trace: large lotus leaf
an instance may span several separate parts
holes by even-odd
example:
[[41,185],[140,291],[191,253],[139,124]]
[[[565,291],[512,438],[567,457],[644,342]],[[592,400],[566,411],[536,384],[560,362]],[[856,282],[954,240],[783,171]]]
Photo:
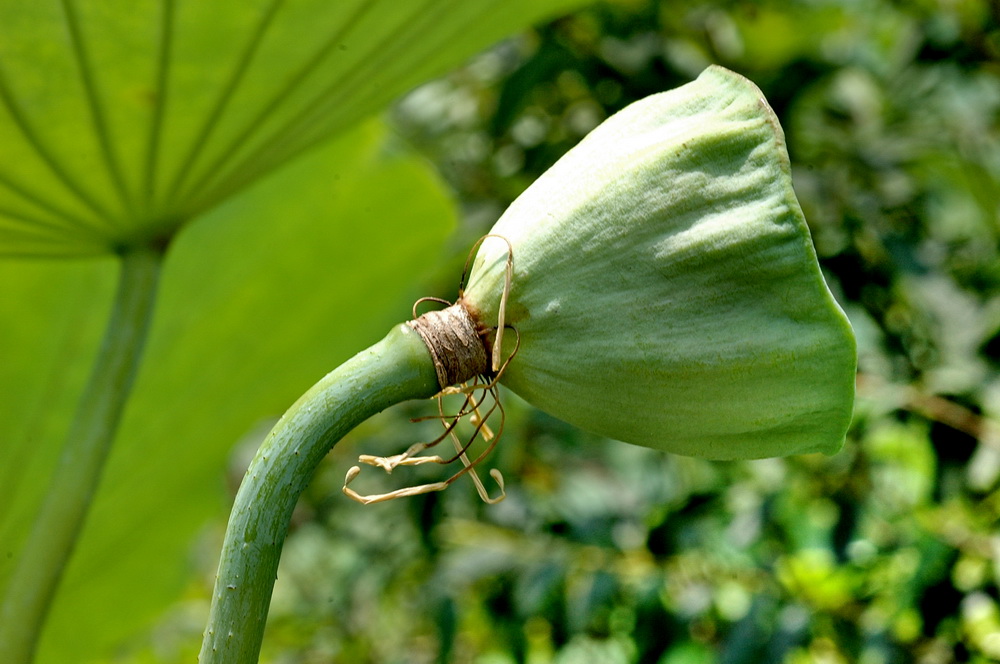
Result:
[[[209,519],[221,517],[228,508],[223,471],[236,442],[263,419],[278,415],[316,380],[406,315],[454,220],[453,206],[426,164],[410,156],[382,156],[383,133],[377,125],[365,125],[263,180],[182,233],[168,255],[146,357],[92,511],[45,630],[38,662],[89,662],[147,623],[182,587],[193,537]],[[71,261],[0,260],[0,348],[5,348],[0,366],[0,482],[4,497],[0,515],[0,585],[8,575],[42,493],[99,337],[114,286],[115,261],[103,258]]]
[[336,131],[344,129],[428,77],[440,73],[499,38],[546,15],[579,4],[579,0],[216,0],[105,0],[92,2],[0,0],[0,255],[94,255],[137,239],[171,235],[177,228]]
[[519,348],[501,380],[531,403],[582,428],[628,442],[708,458],[750,458],[839,449],[852,415],[856,348],[851,326],[825,285],[792,184],[783,135],[775,117],[758,89],[743,77],[718,67],[710,67],[694,82],[633,104],[601,125],[520,196],[490,232],[505,239],[487,238],[476,258],[466,296],[486,324],[497,325],[509,247],[513,260],[513,276],[504,322],[515,329],[504,337]]

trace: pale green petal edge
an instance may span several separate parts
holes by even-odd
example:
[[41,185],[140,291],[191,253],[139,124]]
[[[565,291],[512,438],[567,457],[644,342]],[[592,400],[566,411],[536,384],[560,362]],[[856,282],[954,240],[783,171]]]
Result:
[[[782,131],[759,89],[743,76],[712,66],[690,84],[635,103],[606,121],[525,192],[490,231],[511,241],[515,272],[505,321],[516,329],[521,345],[502,382],[537,407],[586,430],[628,442],[678,453],[717,459],[754,458],[840,449],[852,416],[857,349],[850,323],[826,286],[794,191]],[[477,255],[466,296],[486,324],[496,324],[507,244],[488,238]],[[513,334],[508,334],[504,351],[513,347]]]

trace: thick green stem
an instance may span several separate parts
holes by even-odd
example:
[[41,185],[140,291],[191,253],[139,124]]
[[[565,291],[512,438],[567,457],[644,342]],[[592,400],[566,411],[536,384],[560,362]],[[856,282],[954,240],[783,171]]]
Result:
[[70,557],[94,495],[140,360],[153,309],[163,253],[159,248],[139,247],[123,252],[118,288],[111,316],[90,377],[67,435],[67,439],[53,475],[51,485],[20,554],[19,560],[7,587],[0,616],[0,662],[7,664],[27,664],[32,660],[39,636],[63,572]]
[[251,664],[257,661],[280,554],[294,507],[318,464],[337,441],[359,423],[387,407],[406,400],[433,396],[439,389],[437,375],[429,352],[417,332],[404,324],[393,329],[383,340],[347,361],[316,384],[289,409],[268,436],[248,468],[235,501],[225,537],[208,623],[199,660],[203,664]]

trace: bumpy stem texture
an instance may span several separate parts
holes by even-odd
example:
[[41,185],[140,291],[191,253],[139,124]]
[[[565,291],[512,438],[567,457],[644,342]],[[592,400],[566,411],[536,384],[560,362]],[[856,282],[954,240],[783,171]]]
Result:
[[153,309],[163,253],[159,248],[138,247],[123,253],[117,295],[104,337],[53,476],[51,485],[20,554],[19,560],[5,593],[0,618],[0,662],[7,664],[26,664],[32,660],[40,633],[63,572],[73,550],[95,492],[139,364]]
[[432,397],[439,389],[436,372],[429,352],[418,334],[405,324],[395,327],[383,340],[347,361],[316,384],[290,408],[267,437],[249,467],[238,492],[227,529],[207,627],[199,659],[202,664],[251,664],[257,661],[280,554],[294,507],[318,464],[337,440],[365,419],[390,406],[409,399]]

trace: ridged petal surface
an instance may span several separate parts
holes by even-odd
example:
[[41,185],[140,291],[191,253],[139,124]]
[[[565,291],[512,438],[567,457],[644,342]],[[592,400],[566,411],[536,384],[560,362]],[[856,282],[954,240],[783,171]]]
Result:
[[[856,352],[852,328],[823,280],[803,215],[793,192],[787,154],[778,120],[758,89],[744,77],[714,66],[688,85],[638,101],[603,123],[518,198],[491,232],[508,239],[513,248],[514,273],[505,322],[516,329],[521,345],[502,382],[543,410],[584,429],[624,441],[678,453],[718,459],[753,458],[819,451],[831,453],[840,448],[852,414]],[[508,245],[492,237],[484,242],[474,264],[466,297],[486,322],[495,326]],[[514,333],[506,334],[505,353],[513,347]]]

